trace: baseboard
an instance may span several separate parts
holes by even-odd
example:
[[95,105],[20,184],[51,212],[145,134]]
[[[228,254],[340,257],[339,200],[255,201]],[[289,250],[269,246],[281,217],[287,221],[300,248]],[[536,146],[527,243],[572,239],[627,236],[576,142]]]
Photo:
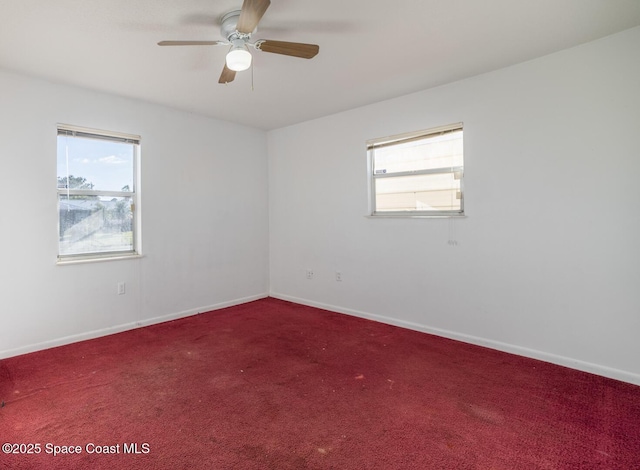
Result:
[[612,368],[571,358],[501,342],[424,325],[375,314],[309,300],[287,295],[271,292],[270,297],[291,302],[376,321],[463,342],[481,346],[562,366],[606,377],[640,386],[640,374]]
[[21,355],[77,342],[96,338],[151,325],[165,322],[237,305],[265,298],[269,296],[267,293],[235,299],[211,305],[187,310],[170,314],[127,323],[78,334],[55,339],[8,350],[0,351],[0,359]]

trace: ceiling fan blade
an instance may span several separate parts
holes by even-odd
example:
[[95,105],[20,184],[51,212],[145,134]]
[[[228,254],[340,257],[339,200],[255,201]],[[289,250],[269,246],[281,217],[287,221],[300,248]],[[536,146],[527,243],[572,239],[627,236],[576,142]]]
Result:
[[281,41],[263,40],[257,48],[265,52],[267,52],[285,55],[309,59],[315,57],[319,51],[319,45],[299,43]]
[[162,41],[157,43],[160,46],[185,46],[206,45],[219,45],[226,44],[222,41]]
[[243,4],[236,28],[240,33],[249,34],[253,32],[270,4],[270,0],[244,0]]
[[225,65],[219,79],[218,83],[223,84],[229,83],[233,81],[235,79],[236,71],[234,71],[228,68],[225,63]]

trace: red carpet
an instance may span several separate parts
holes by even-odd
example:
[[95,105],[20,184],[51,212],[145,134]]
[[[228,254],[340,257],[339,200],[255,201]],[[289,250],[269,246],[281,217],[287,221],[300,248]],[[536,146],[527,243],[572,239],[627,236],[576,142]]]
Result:
[[[280,469],[640,469],[640,387],[532,360],[382,324],[271,299],[264,300],[102,338],[0,361],[0,443],[26,444],[9,448],[17,454],[0,453],[0,469]],[[53,450],[79,450],[76,454],[53,455]]]

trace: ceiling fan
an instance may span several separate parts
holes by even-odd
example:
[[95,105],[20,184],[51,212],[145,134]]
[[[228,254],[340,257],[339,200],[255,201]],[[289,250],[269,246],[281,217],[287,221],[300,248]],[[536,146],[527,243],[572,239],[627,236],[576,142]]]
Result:
[[309,59],[314,57],[319,51],[319,45],[259,39],[251,43],[251,36],[255,31],[258,24],[270,4],[270,0],[244,0],[241,10],[230,11],[221,18],[221,34],[227,40],[209,41],[162,41],[157,44],[163,46],[225,45],[231,47],[226,56],[225,64],[218,83],[225,84],[233,81],[237,72],[250,68],[252,58],[249,47],[265,52]]

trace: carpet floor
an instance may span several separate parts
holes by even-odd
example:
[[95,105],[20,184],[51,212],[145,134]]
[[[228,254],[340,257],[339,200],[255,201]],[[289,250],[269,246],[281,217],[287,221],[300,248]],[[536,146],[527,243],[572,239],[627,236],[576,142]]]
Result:
[[550,364],[358,318],[268,298],[246,304],[0,361],[0,418],[0,469],[254,469],[459,469],[640,469],[640,387]]

